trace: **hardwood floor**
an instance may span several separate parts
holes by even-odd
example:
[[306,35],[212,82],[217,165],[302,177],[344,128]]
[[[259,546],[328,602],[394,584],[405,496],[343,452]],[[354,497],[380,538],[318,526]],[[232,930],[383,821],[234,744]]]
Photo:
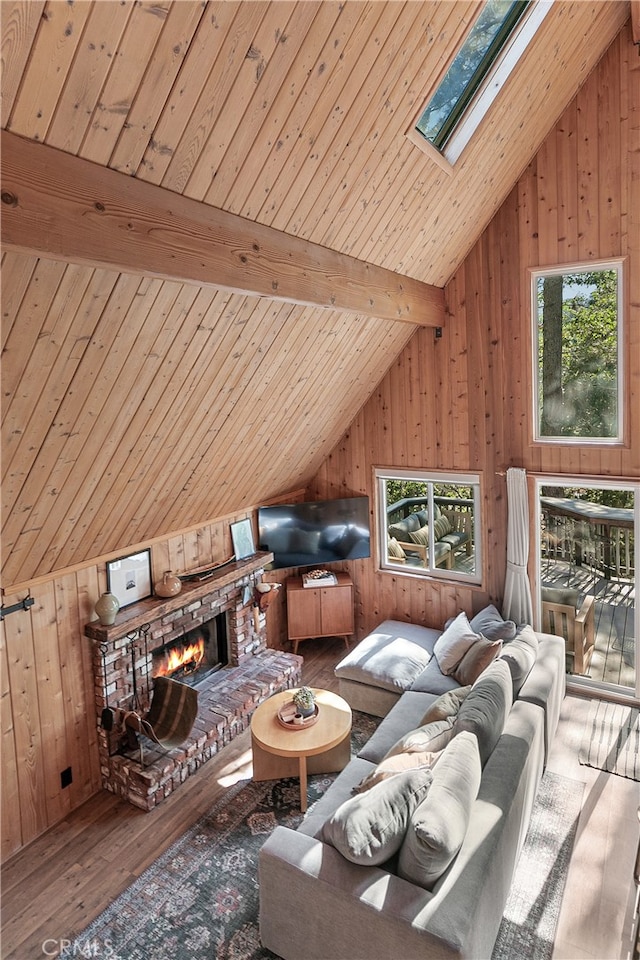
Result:
[[[6,863],[2,871],[2,957],[6,960],[27,960],[58,955],[61,941],[79,933],[122,891],[148,867],[232,782],[251,776],[250,735],[246,730],[157,809],[145,814],[103,791]],[[631,917],[634,903],[633,870],[638,840],[638,811],[640,783],[578,765],[577,752],[589,701],[570,695],[565,701],[549,767],[559,774],[585,782],[582,811],[557,932],[554,960],[617,960],[631,956]],[[343,640],[313,640],[301,644],[300,651],[305,657],[304,683],[336,689],[333,666],[344,654]]]

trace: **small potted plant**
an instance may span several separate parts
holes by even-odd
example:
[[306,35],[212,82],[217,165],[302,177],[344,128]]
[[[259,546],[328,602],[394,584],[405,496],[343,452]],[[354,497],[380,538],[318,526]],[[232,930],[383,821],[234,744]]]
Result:
[[302,686],[293,694],[293,701],[299,714],[304,718],[312,716],[315,710],[315,698],[312,689],[307,686]]

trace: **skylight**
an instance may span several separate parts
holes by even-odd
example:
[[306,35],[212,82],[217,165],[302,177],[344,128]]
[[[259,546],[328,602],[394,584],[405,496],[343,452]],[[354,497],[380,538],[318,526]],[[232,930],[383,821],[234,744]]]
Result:
[[443,78],[416,122],[413,134],[407,134],[414,143],[432,144],[450,163],[455,162],[502,87],[551,7],[551,0],[486,0],[479,15]]

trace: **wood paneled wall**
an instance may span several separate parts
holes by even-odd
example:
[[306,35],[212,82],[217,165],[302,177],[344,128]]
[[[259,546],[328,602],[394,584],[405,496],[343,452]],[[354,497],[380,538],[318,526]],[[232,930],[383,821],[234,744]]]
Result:
[[[373,562],[355,568],[358,634],[362,635],[383,618],[418,619],[436,627],[458,609],[476,610],[487,601],[501,601],[506,564],[506,467],[523,465],[529,472],[637,478],[640,474],[640,58],[626,26],[553,129],[490,224],[446,287],[448,316],[442,339],[435,339],[432,330],[418,330],[316,476],[312,489],[316,496],[340,495],[346,491],[373,494],[372,474],[374,466],[390,466],[472,470],[481,472],[483,495],[484,578],[482,590],[458,588],[388,573],[377,573]],[[618,447],[534,444],[531,440],[530,312],[528,268],[612,257],[626,257],[626,361],[629,443]]]

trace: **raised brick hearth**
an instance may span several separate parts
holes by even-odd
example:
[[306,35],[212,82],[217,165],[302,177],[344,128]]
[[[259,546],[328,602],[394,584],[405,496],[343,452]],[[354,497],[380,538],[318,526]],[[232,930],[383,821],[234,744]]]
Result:
[[[246,727],[256,706],[272,694],[301,684],[302,657],[266,648],[266,615],[258,612],[253,603],[254,590],[271,555],[261,554],[254,558],[225,565],[206,581],[186,584],[179,595],[168,600],[151,598],[120,611],[113,626],[101,626],[97,620],[86,624],[84,633],[94,641],[94,666],[98,741],[103,787],[147,811],[152,809]],[[198,685],[198,714],[192,733],[180,748],[165,752],[145,741],[141,764],[139,751],[128,749],[121,721],[127,710],[147,711],[152,692],[152,650],[222,612],[227,616],[228,664]],[[111,732],[103,726],[105,707],[111,711],[115,721]]]

